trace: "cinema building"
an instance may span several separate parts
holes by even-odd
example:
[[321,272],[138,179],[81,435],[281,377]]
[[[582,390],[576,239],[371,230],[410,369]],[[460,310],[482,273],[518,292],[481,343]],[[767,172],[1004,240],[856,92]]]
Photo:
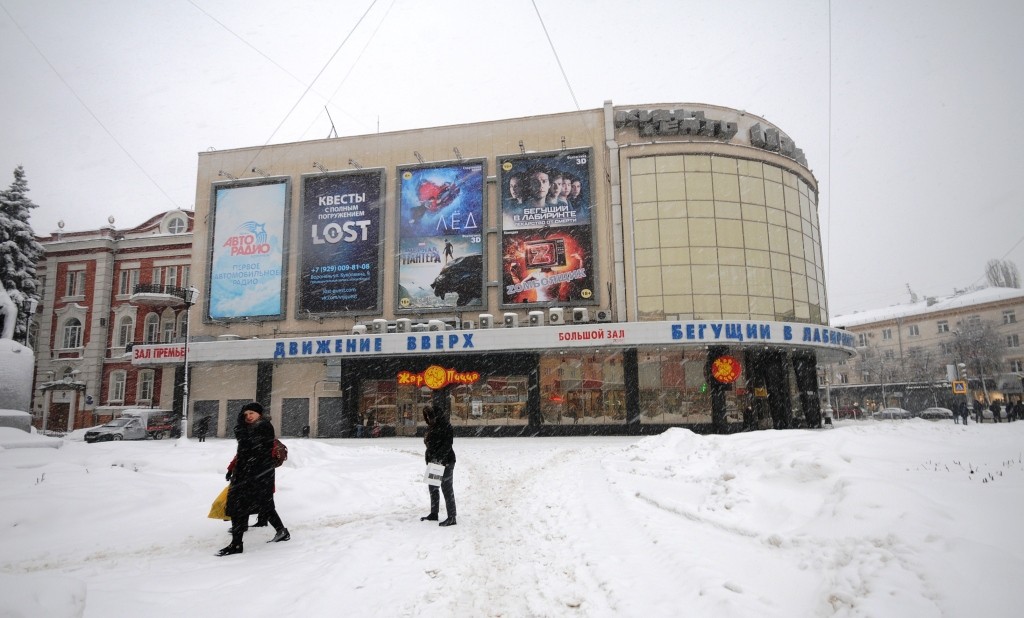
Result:
[[191,274],[196,291],[188,343],[134,346],[133,365],[176,373],[174,384],[187,384],[189,421],[209,416],[219,435],[228,435],[242,402],[264,403],[282,434],[325,438],[415,434],[422,429],[421,409],[428,404],[446,411],[462,435],[554,435],[657,432],[676,425],[719,434],[745,427],[817,426],[821,421],[816,367],[853,356],[854,343],[845,331],[829,329],[817,206],[818,184],[792,139],[766,120],[737,110],[699,104],[614,105],[553,115],[200,153]]

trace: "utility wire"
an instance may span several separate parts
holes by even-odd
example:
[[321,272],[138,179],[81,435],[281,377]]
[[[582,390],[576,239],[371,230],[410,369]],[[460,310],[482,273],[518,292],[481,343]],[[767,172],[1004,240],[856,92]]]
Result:
[[110,138],[139,170],[168,200],[174,207],[180,209],[178,205],[162,187],[133,156],[94,112],[62,75],[8,10],[4,5],[0,3],[0,7],[33,48],[79,103]]

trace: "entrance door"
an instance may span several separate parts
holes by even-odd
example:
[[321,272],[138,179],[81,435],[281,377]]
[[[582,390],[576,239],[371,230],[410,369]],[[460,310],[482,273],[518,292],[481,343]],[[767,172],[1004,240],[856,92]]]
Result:
[[282,400],[282,416],[280,434],[282,436],[298,437],[302,435],[302,430],[304,426],[309,424],[309,398],[286,398]]
[[343,406],[343,398],[339,397],[322,397],[317,399],[317,416],[318,420],[317,437],[322,438],[338,438],[345,437],[344,431]]
[[56,432],[66,432],[68,428],[68,419],[70,411],[70,403],[51,403],[50,409],[48,413],[46,430]]

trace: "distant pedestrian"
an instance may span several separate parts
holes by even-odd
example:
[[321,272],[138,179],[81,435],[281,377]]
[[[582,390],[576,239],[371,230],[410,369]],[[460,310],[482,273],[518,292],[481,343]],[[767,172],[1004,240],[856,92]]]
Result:
[[953,415],[955,424],[959,424],[961,416],[963,416],[962,409],[965,406],[965,402],[961,402],[953,409]]
[[1001,406],[999,400],[994,399],[990,404],[989,409],[993,415],[993,422],[997,423],[1001,421]]
[[1024,420],[1024,397],[1020,397],[1014,407],[1014,415],[1017,420]]
[[962,422],[965,427],[968,423],[968,419],[970,412],[969,408],[966,402],[961,402],[958,411],[962,419]]
[[[456,507],[453,486],[453,473],[456,457],[453,448],[453,429],[446,415],[427,405],[423,410],[423,416],[428,427],[424,440],[426,448],[425,459],[427,464],[436,463],[444,466],[440,490],[444,495],[447,518],[438,524],[445,527],[456,525]],[[438,486],[428,485],[430,501],[430,512],[427,516],[421,517],[421,521],[435,521],[439,519],[440,496]]]
[[199,442],[204,442],[207,434],[209,430],[209,417],[205,417],[200,418],[195,427],[195,434]]

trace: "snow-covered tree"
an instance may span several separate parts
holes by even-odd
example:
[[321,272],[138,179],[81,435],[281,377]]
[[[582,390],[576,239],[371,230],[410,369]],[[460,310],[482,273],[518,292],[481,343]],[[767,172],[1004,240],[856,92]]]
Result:
[[1021,288],[1021,280],[1019,272],[1016,265],[1012,262],[1007,260],[999,260],[993,259],[988,262],[986,266],[986,275],[990,285],[994,287],[1013,288]]
[[36,276],[36,264],[43,257],[44,249],[36,240],[29,222],[30,210],[37,207],[27,195],[29,190],[23,167],[19,165],[14,171],[14,180],[7,190],[0,191],[0,283],[8,292],[12,300],[18,305],[19,315],[15,332],[15,340],[24,340],[25,336],[24,332],[28,298],[40,299],[39,285]]

